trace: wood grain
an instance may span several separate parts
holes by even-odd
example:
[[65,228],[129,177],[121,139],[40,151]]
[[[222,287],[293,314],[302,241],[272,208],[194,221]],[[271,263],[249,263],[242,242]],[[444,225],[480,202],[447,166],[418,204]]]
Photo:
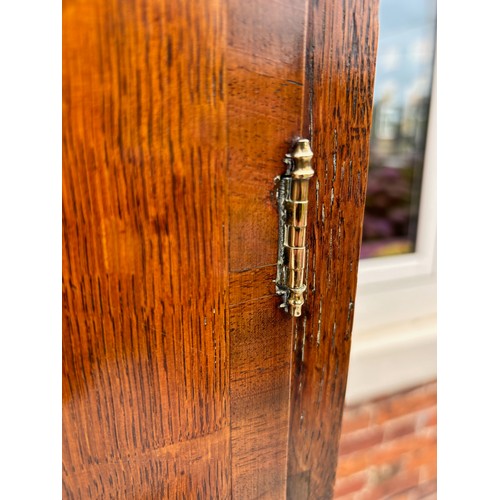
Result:
[[284,3],[274,0],[257,0],[253,2],[230,0],[228,6],[228,104],[229,136],[230,238],[230,271],[235,272],[276,264],[277,254],[277,215],[273,179],[284,172],[283,158],[293,139],[300,134],[304,77],[304,53],[306,4],[305,0],[292,0]]
[[293,138],[300,133],[303,100],[306,2],[302,0],[283,2],[275,0],[257,0],[253,2],[230,0],[228,4],[228,55],[227,70],[228,80],[230,244],[230,322],[231,332],[230,355],[232,482],[232,499],[277,499],[285,497],[288,432],[292,330],[290,318],[278,308],[280,301],[275,292],[278,218],[274,178],[284,172],[282,160]]
[[231,308],[231,434],[233,493],[232,499],[253,499],[258,498],[275,499],[284,498],[286,486],[286,468],[287,458],[290,352],[289,320],[283,315],[276,315],[279,299],[275,296],[246,302]]
[[[67,0],[63,10],[63,498],[201,498],[228,499],[331,498],[348,361],[365,190],[377,30],[375,3],[369,0],[278,1],[160,0]],[[307,302],[304,317],[295,322],[280,309],[274,286],[278,225],[274,178],[284,172],[282,160],[294,137],[311,137],[318,176],[311,186],[310,199]]]
[[63,478],[65,498],[226,498],[230,497],[230,465],[228,321],[227,147],[224,56],[226,32],[224,4],[217,1],[87,1],[66,2],[63,13],[64,52],[63,56],[64,114],[63,159],[63,317]]
[[306,58],[306,91],[309,103],[306,107],[317,175],[310,198],[308,278],[309,282],[306,305],[306,314],[295,322],[289,446],[287,496],[291,499],[327,499],[333,497],[338,445],[347,376],[356,287],[358,262],[366,188],[377,37],[377,1],[368,0],[340,1],[318,0],[311,3]]

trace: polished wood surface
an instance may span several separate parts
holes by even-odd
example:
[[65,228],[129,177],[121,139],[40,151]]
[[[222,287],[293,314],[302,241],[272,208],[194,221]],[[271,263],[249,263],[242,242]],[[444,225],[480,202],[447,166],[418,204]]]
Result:
[[355,303],[357,272],[366,189],[378,26],[377,21],[378,4],[372,0],[355,0],[348,2],[319,0],[311,3],[307,47],[307,94],[309,98],[309,123],[317,173],[316,182],[310,198],[308,273],[310,277],[306,305],[307,313],[296,322],[294,331],[288,475],[288,499],[332,499],[348,366]]
[[228,82],[230,243],[229,247],[230,287],[230,348],[231,430],[233,499],[263,498],[272,500],[285,497],[288,441],[291,350],[291,320],[278,307],[280,300],[275,293],[278,222],[274,178],[284,172],[283,159],[293,137],[300,135],[304,74],[304,47],[307,3],[302,0],[279,1],[275,0],[257,0],[253,2],[230,0],[228,6]]
[[[331,498],[353,316],[359,244],[365,191],[376,38],[376,3],[366,0],[279,1],[159,0],[65,0],[63,11],[63,498],[215,498]],[[307,299],[303,316],[296,321],[278,308],[281,300],[275,293],[278,221],[274,178],[284,172],[283,157],[299,134],[312,139],[317,177],[311,181]]]
[[222,1],[76,1],[66,3],[63,13],[64,50],[63,225],[64,234],[63,301],[63,489],[65,498],[229,498],[231,485],[229,407],[228,250],[226,150],[225,14]]

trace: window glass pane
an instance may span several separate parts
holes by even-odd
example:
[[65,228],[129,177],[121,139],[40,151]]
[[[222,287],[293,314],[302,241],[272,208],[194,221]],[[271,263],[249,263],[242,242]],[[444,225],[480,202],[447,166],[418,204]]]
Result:
[[376,74],[368,185],[361,254],[361,258],[415,252],[418,211],[428,121],[435,43],[436,11],[435,0],[380,0],[380,30]]

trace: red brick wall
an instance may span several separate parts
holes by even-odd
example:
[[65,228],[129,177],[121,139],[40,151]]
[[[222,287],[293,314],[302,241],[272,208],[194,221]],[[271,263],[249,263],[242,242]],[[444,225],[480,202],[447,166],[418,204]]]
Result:
[[335,491],[335,500],[376,500],[385,499],[430,500],[436,498],[436,382],[356,406],[346,406],[344,413]]

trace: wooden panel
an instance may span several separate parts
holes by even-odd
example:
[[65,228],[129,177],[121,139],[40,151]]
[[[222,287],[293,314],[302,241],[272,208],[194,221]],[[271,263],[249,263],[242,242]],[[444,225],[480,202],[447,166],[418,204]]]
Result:
[[294,0],[287,2],[260,0],[253,2],[230,0],[228,18],[228,81],[230,240],[229,248],[231,276],[230,302],[231,350],[231,408],[232,498],[239,499],[267,498],[273,500],[286,497],[286,462],[288,441],[289,389],[291,358],[291,319],[277,307],[280,301],[275,292],[278,216],[276,203],[274,178],[284,172],[282,160],[293,138],[299,134],[301,125],[304,76],[304,53],[306,4],[305,0]]
[[320,499],[332,498],[345,390],[355,298],[356,283],[367,175],[377,34],[377,3],[372,0],[355,0],[348,2],[337,0],[319,0],[311,4],[307,48],[307,91],[310,101],[310,123],[317,175],[315,189],[310,199],[308,275],[309,281],[305,315],[295,323],[287,494],[290,499]]
[[265,498],[272,499],[284,498],[286,485],[286,466],[288,439],[288,420],[290,353],[290,336],[289,319],[283,314],[276,314],[279,302],[278,297],[274,296],[246,302],[231,308],[231,427],[233,494],[232,498],[239,499]]
[[230,214],[230,271],[240,271],[257,267],[276,264],[277,252],[277,217],[273,179],[284,172],[282,160],[293,138],[299,134],[301,125],[304,75],[304,47],[306,4],[305,0],[294,0],[282,3],[275,0],[258,0],[254,2],[242,2],[238,0],[230,0],[228,26],[228,90]]
[[[250,300],[257,300],[266,297],[276,297],[276,287],[275,283],[276,275],[276,265],[271,265],[235,273],[230,273],[231,307],[241,304]],[[258,302],[253,303],[258,305]]]
[[[349,350],[367,162],[376,32],[371,0],[356,0],[347,6],[338,0],[319,0],[308,9],[306,0],[209,1],[67,0],[63,6],[64,52],[63,222],[64,236],[63,283],[63,477],[65,498],[285,498],[288,452],[289,498],[331,498]],[[319,182],[312,183],[308,268],[309,284],[305,315],[296,322],[279,309],[274,287],[278,226],[273,178],[283,172],[282,159],[294,136],[311,136]],[[310,23],[306,42],[306,18]]]
[[169,1],[74,0],[65,4],[63,12],[64,31],[63,244],[63,431],[64,490],[66,498],[227,498],[230,494],[229,412],[227,200],[226,164],[227,150],[224,51],[226,37],[224,4],[215,0]]
[[154,499],[187,498],[229,498],[227,458],[230,452],[228,444],[227,433],[225,429],[219,432],[177,443],[161,449],[151,449],[143,454],[136,454],[131,462],[123,460],[118,463],[103,463],[89,464],[80,473],[70,473],[64,468],[63,498],[116,498],[133,499],[137,498]]

